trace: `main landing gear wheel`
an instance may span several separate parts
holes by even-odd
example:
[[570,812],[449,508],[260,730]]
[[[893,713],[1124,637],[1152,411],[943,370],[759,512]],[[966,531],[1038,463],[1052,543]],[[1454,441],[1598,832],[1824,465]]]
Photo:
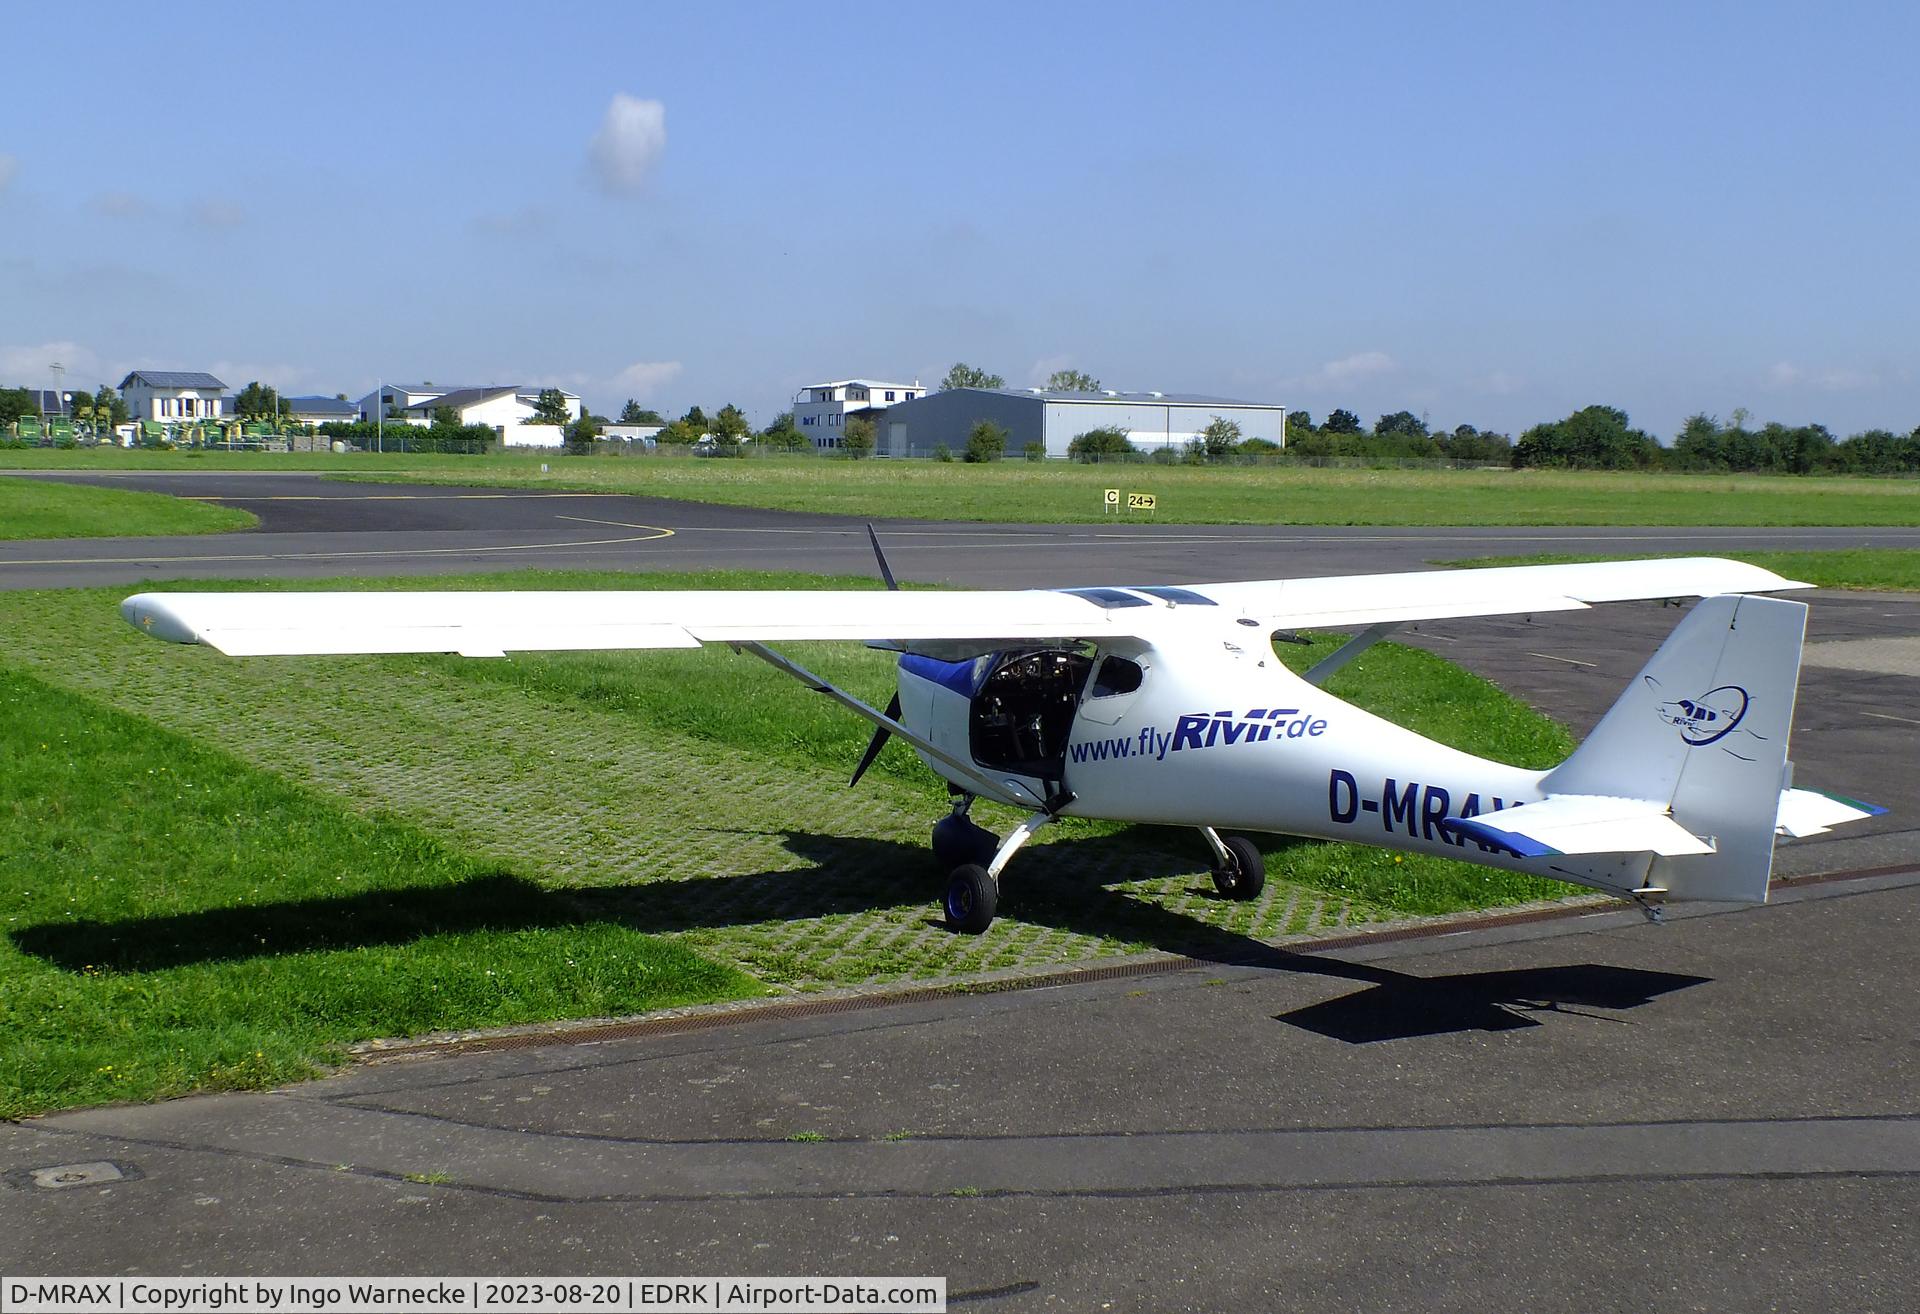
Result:
[[941,819],[933,825],[931,846],[939,870],[949,872],[960,866],[970,864],[984,867],[990,864],[999,847],[999,837],[992,832],[974,823],[964,813],[953,813]]
[[1227,836],[1221,841],[1232,857],[1229,863],[1215,866],[1211,874],[1218,893],[1228,898],[1245,901],[1257,898],[1264,888],[1265,876],[1264,860],[1256,846],[1247,838],[1240,836]]
[[944,910],[950,929],[978,935],[988,929],[994,919],[998,892],[997,882],[984,866],[968,863],[953,870],[944,899]]

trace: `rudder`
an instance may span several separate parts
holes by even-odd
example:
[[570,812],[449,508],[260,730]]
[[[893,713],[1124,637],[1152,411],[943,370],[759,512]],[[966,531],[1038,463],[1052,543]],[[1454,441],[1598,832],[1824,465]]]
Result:
[[1648,799],[1669,807],[1676,823],[1715,846],[1712,854],[1653,858],[1645,886],[1675,899],[1765,902],[1808,608],[1797,601],[1747,595],[1721,595],[1700,601],[1673,632],[1585,742],[1544,780],[1545,791]]

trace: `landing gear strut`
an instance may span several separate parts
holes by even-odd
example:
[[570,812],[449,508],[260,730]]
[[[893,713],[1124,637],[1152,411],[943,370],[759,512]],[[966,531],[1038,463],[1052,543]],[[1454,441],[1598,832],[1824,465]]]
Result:
[[979,845],[983,836],[987,850],[985,862],[965,861],[952,870],[943,903],[948,926],[956,931],[979,935],[990,927],[997,907],[998,879],[1008,862],[1033,834],[1054,819],[1054,812],[1045,810],[1033,814],[996,845],[992,834],[974,825],[965,815],[970,798],[934,828],[937,856],[947,843]]
[[1252,841],[1242,836],[1221,837],[1211,828],[1202,828],[1202,833],[1215,853],[1215,863],[1211,874],[1217,891],[1225,897],[1246,902],[1257,898],[1264,888],[1265,874],[1264,859]]

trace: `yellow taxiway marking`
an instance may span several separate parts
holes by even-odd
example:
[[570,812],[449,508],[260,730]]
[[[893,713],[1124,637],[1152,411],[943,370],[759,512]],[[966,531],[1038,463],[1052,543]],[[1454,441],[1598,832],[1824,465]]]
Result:
[[171,562],[230,562],[431,556],[534,551],[617,545],[651,541],[674,536],[675,531],[661,527],[634,525],[629,527],[652,530],[645,534],[594,540],[429,549],[344,550],[246,554],[160,555],[85,558],[0,560],[0,568],[37,565],[148,564]]

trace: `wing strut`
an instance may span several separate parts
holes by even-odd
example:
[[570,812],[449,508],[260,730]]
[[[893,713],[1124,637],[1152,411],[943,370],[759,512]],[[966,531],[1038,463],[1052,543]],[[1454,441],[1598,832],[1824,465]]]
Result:
[[1399,627],[1399,622],[1384,622],[1370,626],[1351,638],[1337,650],[1310,668],[1303,677],[1308,683],[1318,686],[1369,648]]
[[[879,723],[850,780],[849,788],[856,786],[864,774],[877,758],[890,736],[890,730],[886,724]],[[867,528],[880,572],[888,590],[897,591],[899,587],[880,544],[873,524],[869,522]],[[897,723],[902,710],[897,686],[884,714],[890,721]]]
[[829,683],[759,641],[735,644],[736,650],[748,652],[828,697],[881,729],[897,735],[958,773],[976,794],[1017,807],[1044,809],[1047,804],[1015,781],[995,779],[980,772],[973,763],[960,759],[909,729],[896,719]]

